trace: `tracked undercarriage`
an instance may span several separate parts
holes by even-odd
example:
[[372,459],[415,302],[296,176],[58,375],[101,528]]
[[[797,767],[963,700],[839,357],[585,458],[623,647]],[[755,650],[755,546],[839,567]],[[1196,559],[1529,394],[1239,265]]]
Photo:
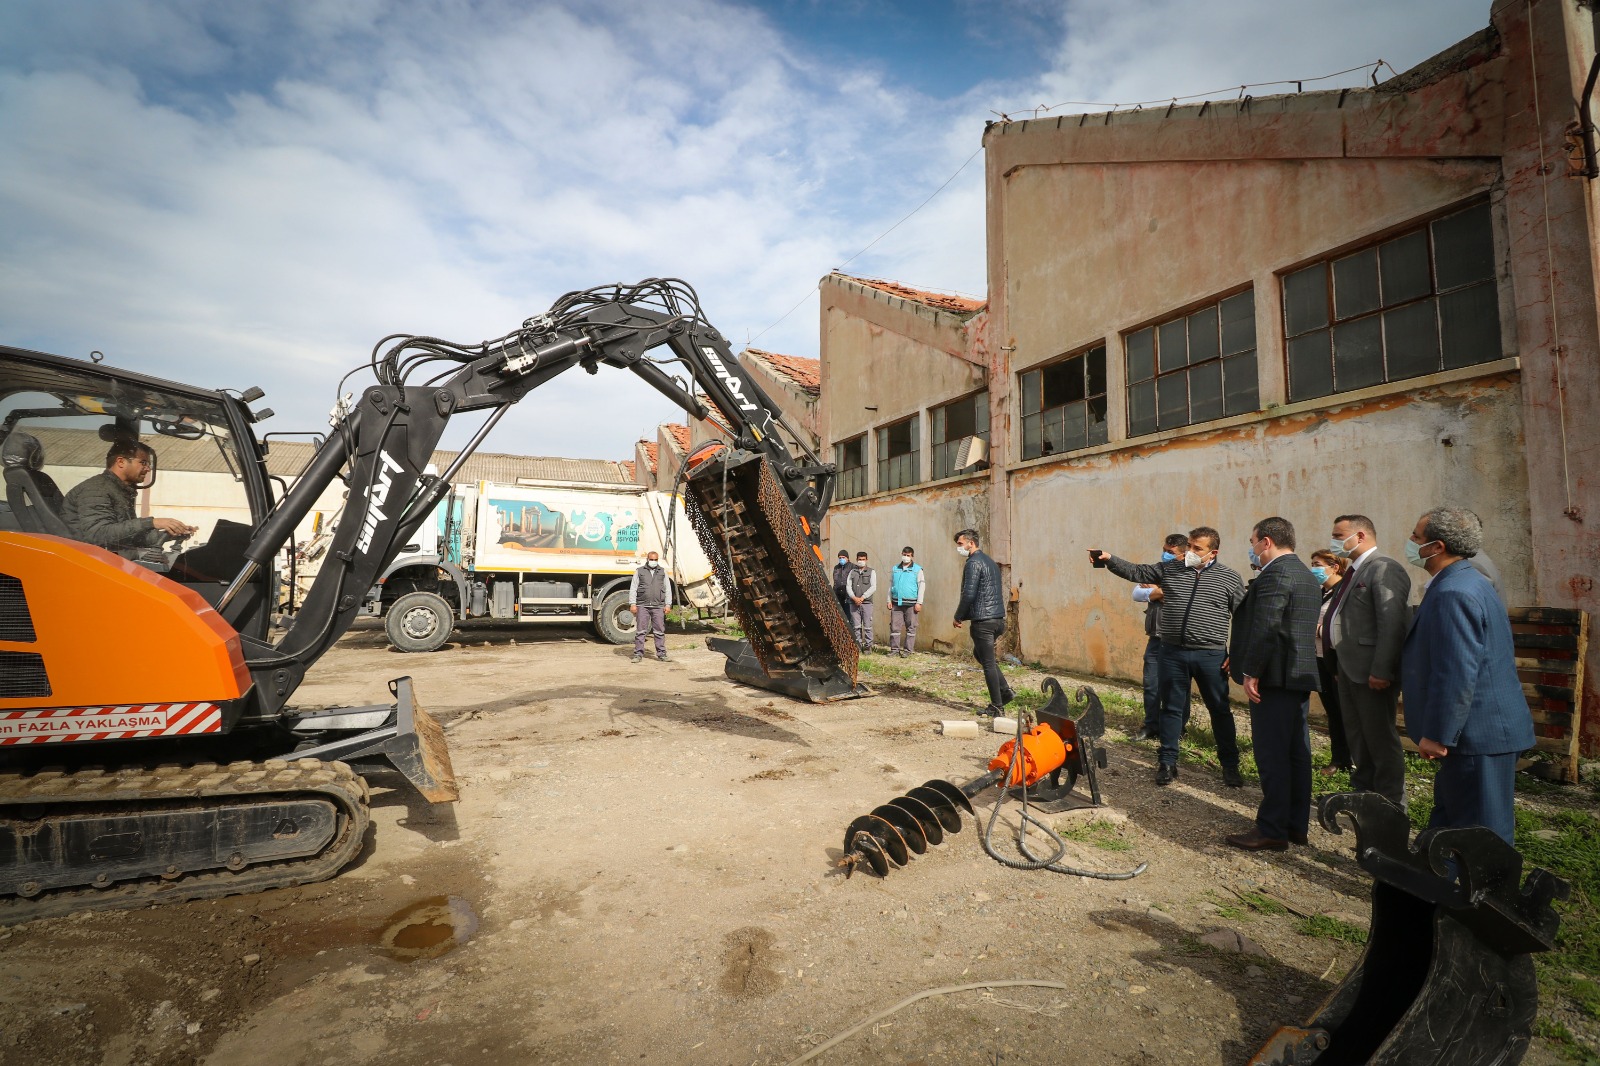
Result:
[[323,880],[343,868],[361,849],[369,820],[367,783],[344,763],[302,759],[117,769],[0,775],[0,925],[87,910],[124,908],[159,902],[213,898]]

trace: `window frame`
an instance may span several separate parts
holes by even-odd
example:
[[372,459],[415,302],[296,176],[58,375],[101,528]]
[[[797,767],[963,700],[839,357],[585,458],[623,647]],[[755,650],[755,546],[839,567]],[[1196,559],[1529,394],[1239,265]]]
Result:
[[[950,477],[962,476],[973,471],[973,467],[956,468],[955,464],[959,443],[965,436],[940,440],[940,435],[947,433],[948,417],[942,417],[951,407],[974,400],[974,432],[969,435],[981,438],[992,447],[989,395],[988,386],[984,387],[928,409],[930,445],[930,480],[935,481]],[[948,462],[948,469],[943,468]]]
[[[1132,439],[1261,412],[1260,341],[1256,319],[1257,307],[1253,281],[1240,284],[1122,332],[1126,437]],[[1223,306],[1248,294],[1250,314],[1232,321],[1249,324],[1250,343],[1229,352],[1227,340],[1228,321]],[[1195,418],[1194,369],[1216,367],[1215,411]],[[1214,310],[1216,327],[1213,353],[1198,361],[1191,361],[1194,347],[1189,322]],[[1184,383],[1184,421],[1174,422],[1163,419],[1163,380]],[[1163,332],[1181,323],[1184,333],[1184,362],[1163,368]],[[1142,334],[1149,337],[1148,357],[1150,374],[1134,378],[1135,342]],[[1230,392],[1229,364],[1244,365],[1247,361],[1251,368],[1248,387]],[[1148,418],[1139,408],[1147,402],[1149,406]]]
[[[919,430],[920,411],[874,428],[877,450],[874,456],[877,468],[877,492],[890,491],[913,486],[922,483],[920,462],[921,442]],[[890,456],[887,448],[888,434],[902,425],[910,425],[908,451]],[[909,476],[902,471],[909,466]]]
[[[1501,346],[1504,324],[1501,312],[1500,250],[1496,240],[1497,222],[1493,200],[1478,196],[1340,247],[1277,272],[1281,304],[1280,324],[1287,401],[1295,404],[1490,363],[1505,357]],[[1436,227],[1442,221],[1474,211],[1484,212],[1491,259],[1488,276],[1441,288]],[[1490,351],[1467,361],[1453,361],[1447,349],[1446,298],[1488,288],[1493,316]],[[1434,364],[1428,369],[1404,368],[1396,374],[1390,336],[1390,317],[1425,306],[1432,307],[1431,326]],[[1427,273],[1427,290],[1392,302],[1384,302],[1384,250],[1416,235],[1424,236]],[[1378,376],[1372,380],[1357,378],[1343,385],[1336,331],[1368,322],[1376,323]],[[1340,317],[1336,266],[1371,252],[1374,260],[1376,304]],[[1290,280],[1320,267],[1322,274],[1324,323],[1291,333]],[[1325,371],[1304,392],[1296,391],[1296,366],[1293,359],[1296,342],[1307,342],[1321,335],[1327,336]]]
[[[868,432],[864,431],[834,443],[836,474],[834,489],[834,498],[841,501],[867,495],[870,491],[869,478],[870,465],[867,455]],[[859,443],[861,463],[857,466],[846,467],[844,463],[844,450],[853,444]]]
[[[1016,372],[1018,452],[1021,461],[1065,455],[1109,443],[1109,346],[1104,339],[1100,339]],[[1044,378],[1049,370],[1081,358],[1083,362],[1083,392],[1081,397],[1048,407],[1044,406]],[[1061,447],[1044,452],[1046,426],[1050,424],[1052,412],[1063,412],[1058,421],[1062,434],[1066,433],[1067,409],[1080,404],[1083,432],[1080,442],[1069,448],[1063,435]],[[1028,411],[1030,387],[1027,380],[1034,375],[1038,376],[1037,396],[1038,410]],[[1098,351],[1101,357],[1099,392],[1094,391],[1091,358]],[[1030,420],[1037,420],[1038,440],[1036,445],[1029,443]],[[1098,423],[1091,420],[1095,400],[1102,401]]]

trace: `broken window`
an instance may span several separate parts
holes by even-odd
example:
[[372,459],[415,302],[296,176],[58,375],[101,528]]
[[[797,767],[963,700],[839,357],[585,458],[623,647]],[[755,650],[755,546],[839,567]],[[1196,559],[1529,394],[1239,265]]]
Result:
[[1303,400],[1500,359],[1500,331],[1491,218],[1488,202],[1479,203],[1378,243],[1294,271],[1282,278],[1290,401]]
[[1106,346],[1100,345],[1020,374],[1022,427],[1022,456],[1023,460],[1072,451],[1105,443],[1107,439],[1106,410]]
[[1258,392],[1253,290],[1248,290],[1124,336],[1128,392],[1128,436],[1133,437],[1257,410]]
[[918,422],[916,415],[877,430],[878,462],[878,490],[883,491],[905,487],[920,482]]
[[970,437],[989,442],[989,401],[987,389],[972,395],[932,409],[930,413],[932,436],[932,467],[931,478],[935,480],[975,469],[978,458],[969,458],[968,464],[962,465],[960,453],[962,442]]
[[835,461],[838,473],[835,485],[835,498],[841,500],[864,495],[868,492],[866,450],[866,436],[863,434],[835,445]]

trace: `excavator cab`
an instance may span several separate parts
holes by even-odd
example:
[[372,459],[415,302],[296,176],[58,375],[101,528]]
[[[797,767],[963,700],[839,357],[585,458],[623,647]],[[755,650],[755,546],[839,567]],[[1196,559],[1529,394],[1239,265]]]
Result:
[[[246,405],[229,394],[178,386],[107,367],[0,347],[0,461],[6,493],[0,512],[0,530],[57,537],[100,547],[183,586],[215,605],[230,579],[244,566],[242,552],[251,531],[273,502]],[[274,574],[263,571],[230,619],[236,630],[259,638],[265,635],[274,601]],[[143,474],[124,497],[109,469],[108,454],[125,444],[137,444]],[[155,518],[169,518],[196,528],[192,535],[176,536],[149,527]],[[127,500],[125,521],[109,521],[103,504],[120,497]],[[80,506],[90,498],[101,506]]]

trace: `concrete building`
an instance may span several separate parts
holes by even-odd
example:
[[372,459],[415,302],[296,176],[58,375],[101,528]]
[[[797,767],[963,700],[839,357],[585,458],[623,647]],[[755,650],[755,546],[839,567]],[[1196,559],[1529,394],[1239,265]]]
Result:
[[[986,306],[835,274],[821,282],[822,436],[841,470],[841,496],[825,531],[832,547],[890,553],[909,540],[929,570],[928,633],[948,640],[958,567],[949,539],[960,526],[976,526],[1010,577],[1016,646],[1024,657],[1100,674],[1137,677],[1144,637],[1127,585],[1087,565],[1090,547],[1150,560],[1162,534],[1205,523],[1221,529],[1224,560],[1243,571],[1248,530],[1260,517],[1284,515],[1300,530],[1302,554],[1324,543],[1334,515],[1362,511],[1377,521],[1380,549],[1398,557],[1417,515],[1436,504],[1466,505],[1480,513],[1511,604],[1597,609],[1600,440],[1588,416],[1600,399],[1600,299],[1596,299],[1600,187],[1585,175],[1577,105],[1595,57],[1595,12],[1567,0],[1496,0],[1487,29],[1378,87],[993,123],[985,130],[989,299]],[[1590,652],[1585,687],[1586,749],[1600,736],[1600,652]],[[991,442],[988,470],[952,466],[959,433]]]

